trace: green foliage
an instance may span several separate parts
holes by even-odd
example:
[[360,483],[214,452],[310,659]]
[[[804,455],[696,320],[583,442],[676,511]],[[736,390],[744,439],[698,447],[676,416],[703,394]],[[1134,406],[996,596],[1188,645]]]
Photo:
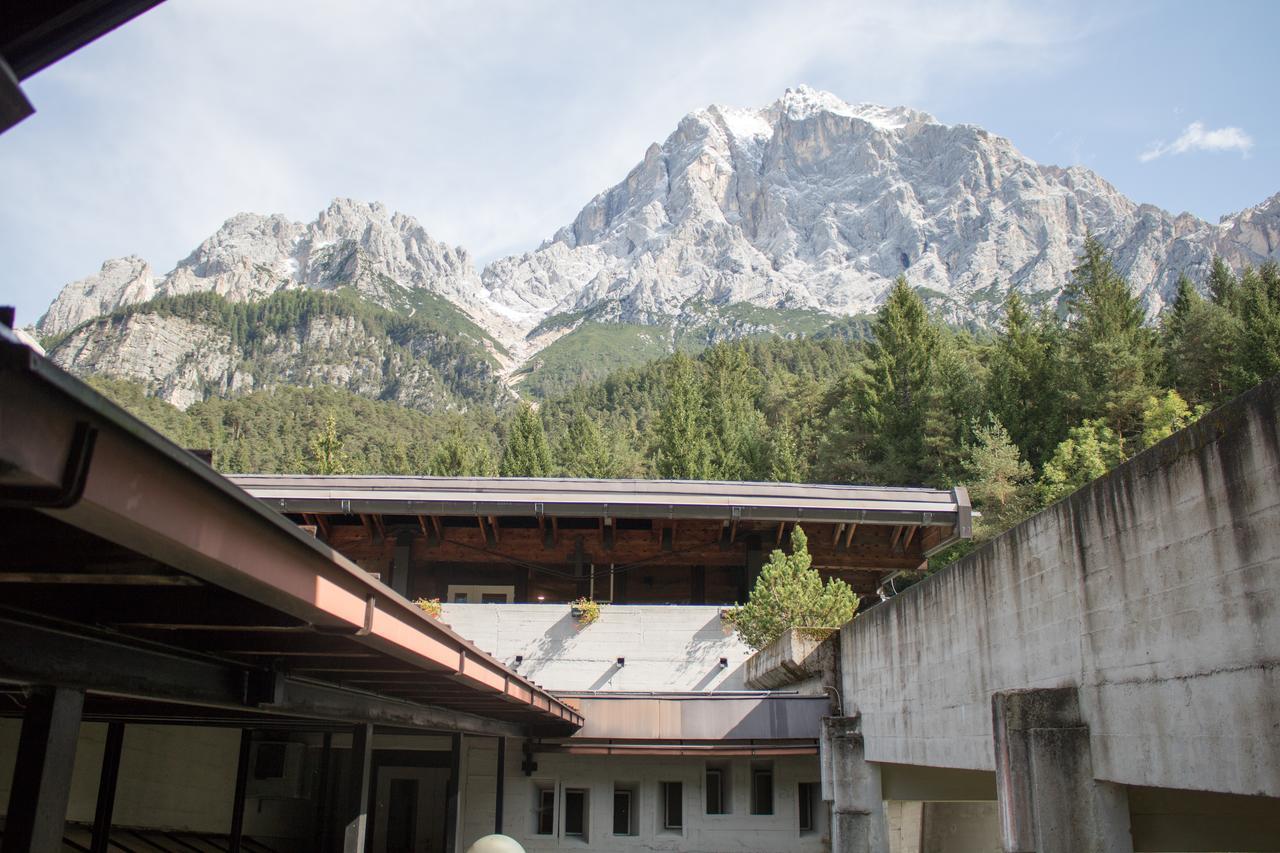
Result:
[[1096,238],[1089,236],[1063,298],[1068,317],[1065,357],[1070,371],[1063,378],[1068,387],[1068,403],[1080,419],[1102,418],[1110,428],[1124,437],[1130,437],[1140,428],[1142,404],[1155,390],[1154,380],[1159,364],[1154,331],[1143,324],[1143,308],[1126,280],[1116,272],[1109,254]]
[[838,627],[852,619],[859,601],[846,582],[833,578],[824,583],[819,573],[812,568],[806,537],[800,525],[795,525],[791,537],[791,554],[775,549],[769,561],[762,569],[747,604],[730,609],[728,616],[741,640],[752,648],[759,649],[774,641],[790,628],[803,627],[807,628]]
[[1202,406],[1192,409],[1176,390],[1167,390],[1163,394],[1150,396],[1143,406],[1143,415],[1142,430],[1134,448],[1135,452],[1142,450],[1170,436],[1175,432],[1184,428],[1204,415],[1207,408]]
[[580,625],[584,627],[593,623],[599,619],[602,606],[599,602],[586,597],[582,597],[570,603],[571,610],[575,615]]
[[346,474],[346,461],[342,441],[338,435],[335,415],[330,414],[323,427],[312,432],[309,443],[310,455],[308,462],[308,473],[320,475]]
[[1062,428],[1061,395],[1058,388],[1061,377],[1058,369],[1062,337],[1052,321],[1032,317],[1025,303],[1016,291],[1011,291],[1006,299],[1003,328],[989,355],[989,375],[986,392],[988,408],[998,422],[1006,427],[1011,439],[1033,464],[1040,464],[1052,451],[1056,437]]
[[710,479],[712,472],[712,452],[707,433],[707,417],[703,401],[690,358],[678,352],[670,362],[668,393],[667,398],[658,415],[655,428],[656,473],[660,479]]
[[500,475],[506,477],[546,477],[552,474],[551,453],[541,420],[530,404],[524,403],[517,410],[507,436],[500,465]]
[[460,428],[451,432],[438,444],[432,450],[427,462],[426,473],[432,476],[448,476],[481,477],[499,476],[498,466],[491,448],[487,443],[468,435]]
[[1034,475],[1033,468],[1023,459],[1019,449],[1002,425],[994,419],[974,428],[972,442],[967,445],[963,461],[964,480],[969,486],[969,495],[974,508],[983,513],[976,524],[975,539],[984,539],[1007,528],[1033,510],[1035,498],[1032,487]]
[[1066,439],[1058,445],[1052,456],[1044,465],[1039,486],[1041,497],[1046,504],[1058,500],[1104,474],[1124,459],[1124,443],[1122,438],[1106,424],[1103,418],[1090,419],[1070,430]]
[[573,416],[557,448],[557,463],[560,473],[568,477],[602,479],[617,477],[622,473],[613,451],[596,421],[582,411],[577,411]]

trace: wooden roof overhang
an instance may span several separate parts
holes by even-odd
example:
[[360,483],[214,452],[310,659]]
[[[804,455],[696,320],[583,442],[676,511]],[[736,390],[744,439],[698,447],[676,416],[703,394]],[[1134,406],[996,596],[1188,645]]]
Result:
[[578,712],[479,649],[325,545],[16,340],[7,327],[0,332],[0,683],[64,685],[88,690],[87,713],[147,714],[162,706],[172,720],[262,717],[303,721],[370,722],[400,727],[516,736],[533,732],[569,733],[584,723]]
[[268,505],[316,528],[341,549],[361,539],[380,541],[398,526],[403,533],[406,522],[430,542],[432,560],[444,562],[529,562],[552,568],[582,561],[582,536],[594,529],[593,562],[645,565],[743,565],[747,549],[766,550],[783,545],[792,526],[800,523],[806,531],[815,568],[865,577],[860,586],[873,590],[883,574],[919,568],[929,555],[971,534],[971,510],[965,490],[770,483],[505,478],[267,475],[236,475],[229,478]]

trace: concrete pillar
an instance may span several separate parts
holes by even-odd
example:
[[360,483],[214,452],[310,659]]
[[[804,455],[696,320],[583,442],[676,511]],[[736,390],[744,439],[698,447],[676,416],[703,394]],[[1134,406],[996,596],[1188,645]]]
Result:
[[888,837],[878,768],[865,760],[864,742],[860,727],[860,716],[823,718],[820,744],[820,758],[823,798],[831,803],[831,853],[889,853]]
[[993,728],[998,808],[1002,848],[1005,853],[1133,853],[1125,788],[1093,779],[1089,732],[1080,715],[1076,687],[1007,691],[993,694]]
[[343,853],[364,853],[369,830],[368,819],[372,765],[373,726],[369,724],[360,724],[353,727],[346,796],[343,806],[342,821],[344,826]]

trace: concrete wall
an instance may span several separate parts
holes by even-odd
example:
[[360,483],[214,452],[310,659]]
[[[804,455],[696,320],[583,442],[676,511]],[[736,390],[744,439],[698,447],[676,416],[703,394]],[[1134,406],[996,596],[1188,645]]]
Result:
[[[620,691],[716,691],[745,689],[744,662],[752,653],[721,620],[717,606],[603,605],[597,622],[583,626],[564,604],[444,604],[441,618],[459,633],[508,665],[515,665],[515,656],[524,655],[517,671],[546,688],[565,691],[599,690]],[[623,668],[616,665],[618,656],[626,658]],[[721,657],[728,658],[728,667],[719,666]]]
[[[774,757],[775,815],[769,816],[749,815],[749,758],[730,758],[732,815],[706,815],[703,789],[705,764],[702,758],[596,756],[536,754],[537,770],[529,777],[520,772],[522,756],[519,744],[508,741],[504,790],[504,833],[515,838],[528,850],[626,851],[645,850],[682,851],[756,851],[760,853],[819,853],[830,848],[825,802],[815,801],[816,831],[801,834],[798,827],[797,783],[819,781],[817,756]],[[463,782],[459,812],[461,824],[458,850],[466,850],[476,839],[494,831],[496,740],[468,737],[463,740]],[[541,785],[588,789],[588,839],[534,835],[535,790]],[[640,800],[637,836],[612,836],[612,799],[615,782],[634,789]],[[684,832],[664,831],[661,826],[659,804],[661,782],[680,781],[684,787]]]
[[1271,380],[889,602],[869,610],[842,629],[842,675],[846,707],[861,712],[868,761],[993,770],[992,692],[1019,688],[1077,686],[1096,778],[1124,784],[1280,796],[1280,571],[1280,380]]

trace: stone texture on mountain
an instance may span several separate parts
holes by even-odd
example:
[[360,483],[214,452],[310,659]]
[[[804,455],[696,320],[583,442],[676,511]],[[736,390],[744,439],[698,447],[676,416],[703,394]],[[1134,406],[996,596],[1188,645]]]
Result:
[[64,286],[38,324],[39,331],[47,336],[61,334],[93,318],[109,312],[121,305],[147,301],[155,296],[155,283],[150,265],[141,258],[131,256],[123,258],[107,260],[98,273]]
[[369,398],[390,400],[424,411],[461,410],[473,405],[499,405],[508,397],[488,366],[466,357],[441,337],[426,336],[398,344],[387,336],[373,333],[357,316],[320,316],[281,331],[268,331],[248,345],[237,344],[227,329],[195,318],[149,313],[144,306],[124,315],[99,318],[75,329],[49,353],[57,365],[79,375],[97,375],[140,382],[150,394],[183,408],[212,396],[234,396],[283,385],[339,387]]
[[[597,196],[537,250],[495,261],[478,274],[467,251],[433,240],[416,220],[378,205],[337,198],[309,224],[278,215],[237,214],[164,277],[154,278],[146,262],[134,257],[107,262],[98,274],[66,286],[37,326],[44,336],[60,335],[100,315],[159,296],[208,291],[235,301],[257,300],[288,288],[350,289],[377,305],[408,314],[447,299],[512,351],[495,354],[510,372],[583,319],[705,329],[708,340],[775,329],[764,314],[743,320],[742,305],[849,315],[872,312],[895,277],[902,273],[947,320],[986,323],[996,318],[1008,289],[1017,288],[1034,303],[1052,303],[1065,285],[1087,232],[1101,238],[1153,317],[1169,299],[1180,273],[1202,279],[1215,252],[1237,267],[1280,257],[1280,195],[1215,224],[1135,203],[1087,168],[1036,165],[1007,140],[972,125],[947,126],[918,110],[846,103],[831,94],[800,86],[761,110],[713,106],[688,114],[662,144],[653,144],[622,182]],[[145,376],[152,368],[138,364],[128,372]]]
[[845,103],[831,94],[800,87],[763,110],[740,110],[714,106],[689,114],[662,145],[652,145],[624,181],[599,195],[539,250],[497,262],[482,277],[494,301],[530,325],[551,313],[592,312],[601,319],[640,322],[669,322],[690,299],[722,304],[745,302],[772,308],[811,308],[837,314],[870,312],[899,273],[923,290],[935,308],[954,320],[991,320],[1010,286],[1047,300],[1061,292],[1087,231],[1101,237],[1153,315],[1168,301],[1180,273],[1201,275],[1217,250],[1241,265],[1276,257],[1277,204],[1253,209],[1254,220],[1215,226],[1186,214],[1177,217],[1152,206],[1135,204],[1087,168],[1040,166],[1018,152],[1009,141],[970,125],[947,126],[916,110]]
[[99,274],[65,287],[36,328],[44,335],[58,335],[91,318],[159,296],[212,292],[236,302],[260,299],[284,289],[303,287],[325,290],[348,286],[374,303],[393,309],[412,309],[416,292],[422,291],[448,299],[473,315],[485,316],[484,293],[467,251],[432,240],[416,219],[389,211],[383,205],[336,199],[311,224],[296,223],[281,215],[236,214],[165,276],[153,282],[149,266],[136,257],[106,263]]

